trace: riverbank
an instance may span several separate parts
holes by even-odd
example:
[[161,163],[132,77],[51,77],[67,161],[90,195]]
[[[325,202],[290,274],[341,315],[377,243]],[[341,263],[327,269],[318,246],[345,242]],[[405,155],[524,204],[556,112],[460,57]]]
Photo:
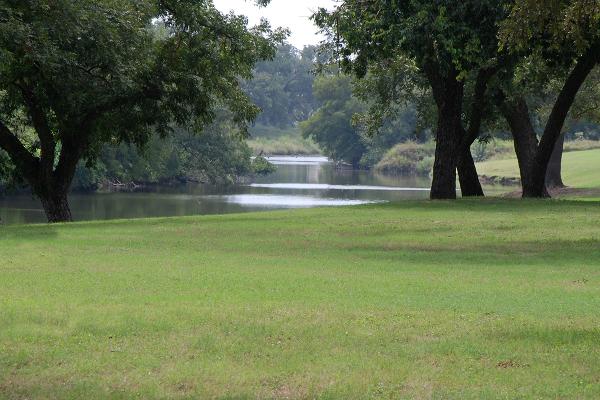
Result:
[[281,137],[271,138],[256,138],[246,141],[254,154],[259,155],[317,155],[321,153],[320,148],[312,141],[305,139],[298,135],[286,135]]
[[[590,150],[576,150],[565,152],[563,155],[562,167],[563,182],[568,186],[584,189],[596,188],[600,188],[600,149],[592,149]],[[479,174],[500,179],[512,180],[518,183],[519,175],[518,164],[516,158],[504,158],[478,163],[477,167]]]
[[600,397],[600,315],[599,204],[588,202],[489,200],[448,202],[408,201],[393,204],[217,216],[7,227],[0,227],[0,397],[13,398],[313,398],[557,398],[594,399]]
[[[512,141],[495,140],[487,144],[475,143],[471,150],[475,159],[478,160],[477,167],[481,183],[488,186],[506,187],[507,191],[520,185],[520,181],[518,165],[514,152]],[[563,157],[563,180],[567,186],[582,189],[589,189],[600,188],[600,141],[580,140],[565,142]],[[435,142],[421,143],[407,142],[396,145],[386,153],[380,162],[373,167],[375,171],[385,174],[405,174],[421,176],[429,176],[433,167],[435,148]],[[580,195],[585,195],[583,190]],[[566,193],[556,192],[561,195]]]
[[[360,204],[364,203],[424,199],[428,197],[429,180],[402,176],[386,176],[363,170],[358,171],[339,168],[322,156],[282,156],[269,158],[276,166],[276,172],[265,176],[257,174],[252,181],[231,185],[208,185],[188,184],[177,186],[163,186],[147,187],[139,191],[113,191],[109,193],[92,193],[86,194],[72,193],[69,199],[73,216],[77,221],[92,220],[159,217],[236,213],[265,210]],[[38,223],[46,221],[40,202],[29,194],[0,197],[0,218],[7,224]]]

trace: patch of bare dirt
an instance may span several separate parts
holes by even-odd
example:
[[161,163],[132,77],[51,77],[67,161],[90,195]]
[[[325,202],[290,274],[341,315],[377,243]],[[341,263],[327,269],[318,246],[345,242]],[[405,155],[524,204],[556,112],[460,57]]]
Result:
[[503,369],[520,368],[526,367],[528,365],[520,364],[512,360],[508,360],[497,363],[496,367]]

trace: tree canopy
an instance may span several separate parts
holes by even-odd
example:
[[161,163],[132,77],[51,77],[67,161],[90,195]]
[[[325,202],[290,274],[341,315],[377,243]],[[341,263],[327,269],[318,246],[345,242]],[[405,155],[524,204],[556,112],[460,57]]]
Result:
[[[314,19],[329,36],[329,50],[336,55],[345,71],[352,72],[362,79],[369,74],[382,75],[391,67],[399,72],[411,71],[421,75],[417,82],[425,82],[430,89],[437,108],[436,159],[433,175],[431,198],[456,198],[456,170],[458,169],[463,195],[483,195],[469,148],[479,133],[483,110],[483,101],[489,80],[495,74],[498,61],[498,26],[505,16],[507,1],[417,1],[379,0],[366,2],[358,0],[345,0],[332,12],[322,9],[315,14]],[[403,78],[389,80],[392,86],[384,87],[389,101],[397,101],[398,95],[411,90],[411,85],[394,94],[398,84],[412,83]],[[468,109],[464,112],[466,98],[465,91],[468,87],[474,88],[473,101],[469,102]]]
[[[544,0],[540,1],[516,0],[511,6],[509,16],[501,22],[500,43],[517,62],[504,78],[496,100],[512,131],[520,169],[524,197],[547,197],[546,184],[549,164],[557,146],[562,146],[563,130],[569,114],[576,101],[577,95],[600,60],[600,4],[593,0]],[[553,98],[543,100],[550,105],[539,140],[533,125],[531,112],[532,98],[540,97],[540,93],[549,88]]]
[[245,91],[254,103],[260,108],[261,112],[255,123],[283,128],[290,127],[308,118],[314,110],[316,104],[313,94],[313,83],[314,79],[313,66],[316,55],[314,46],[307,46],[300,51],[288,43],[278,46],[276,57],[272,60],[259,62],[254,70],[253,79],[247,81],[242,85]]
[[345,161],[357,168],[367,149],[358,130],[352,123],[353,115],[364,110],[364,105],[352,96],[351,77],[343,75],[321,76],[314,83],[314,94],[317,100],[321,103],[321,107],[306,121],[301,124],[303,136],[312,139],[321,146],[327,155],[337,161]]
[[[66,196],[79,159],[94,159],[102,143],[123,141],[142,144],[155,132],[167,136],[176,125],[190,125],[199,130],[213,120],[216,106],[226,106],[233,112],[233,121],[245,130],[246,124],[257,116],[258,109],[241,90],[240,78],[251,78],[254,65],[259,61],[273,57],[276,43],[284,38],[285,31],[273,31],[266,22],[248,29],[246,17],[220,13],[210,1],[144,0],[133,2],[126,0],[5,0],[0,6],[0,147],[6,151],[17,170],[27,181],[41,200],[50,222],[71,219]],[[36,140],[25,142],[22,130],[33,128]]]
[[[436,149],[431,198],[454,198],[457,170],[463,196],[483,195],[469,147],[479,136],[485,123],[493,123],[498,114],[491,107],[498,104],[513,133],[521,168],[525,196],[538,197],[545,195],[545,177],[549,161],[578,92],[600,57],[600,4],[595,0],[420,1],[378,0],[371,1],[344,0],[334,11],[319,10],[313,18],[328,36],[326,49],[334,54],[342,69],[366,80],[367,91],[361,96],[375,95],[369,122],[376,125],[408,99],[431,97],[437,112]],[[539,143],[531,124],[526,96],[536,90],[544,90],[550,79],[561,82]]]

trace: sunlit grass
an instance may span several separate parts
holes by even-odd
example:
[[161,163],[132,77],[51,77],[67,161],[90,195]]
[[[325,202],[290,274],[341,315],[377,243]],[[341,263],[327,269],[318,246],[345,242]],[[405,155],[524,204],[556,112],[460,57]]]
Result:
[[0,228],[0,398],[221,398],[225,399],[266,398],[492,398],[600,398],[600,204],[595,202],[519,201],[488,200],[448,202],[407,202],[398,204],[237,215]]

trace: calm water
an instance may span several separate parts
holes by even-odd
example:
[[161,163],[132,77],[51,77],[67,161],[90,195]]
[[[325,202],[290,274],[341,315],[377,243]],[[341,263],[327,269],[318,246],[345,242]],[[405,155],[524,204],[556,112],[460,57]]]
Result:
[[[75,220],[111,219],[232,213],[287,208],[353,205],[375,202],[428,198],[429,180],[415,177],[391,177],[375,174],[369,171],[350,171],[337,169],[324,157],[274,157],[269,160],[278,166],[277,172],[269,176],[256,179],[252,184],[222,187],[207,185],[189,185],[176,188],[160,188],[146,192],[122,193],[71,194],[70,202]],[[30,196],[0,197],[0,218],[6,224],[45,222],[45,217],[38,201]]]

